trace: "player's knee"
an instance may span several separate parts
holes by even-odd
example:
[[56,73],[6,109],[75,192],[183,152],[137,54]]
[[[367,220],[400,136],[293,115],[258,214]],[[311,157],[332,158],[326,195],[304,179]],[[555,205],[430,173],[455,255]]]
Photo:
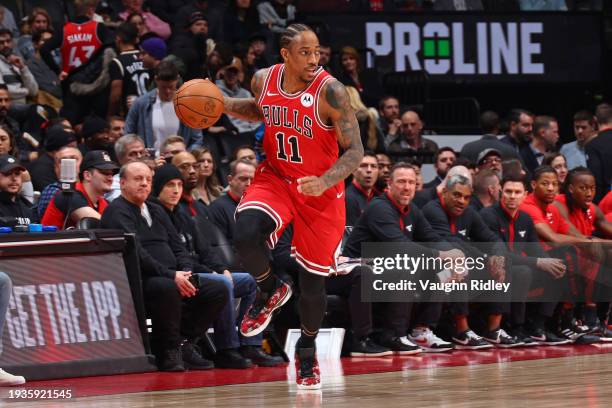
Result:
[[258,210],[245,210],[239,214],[236,221],[234,243],[238,250],[261,245],[265,242],[269,235],[273,231],[274,225],[272,220],[265,220],[270,217]]

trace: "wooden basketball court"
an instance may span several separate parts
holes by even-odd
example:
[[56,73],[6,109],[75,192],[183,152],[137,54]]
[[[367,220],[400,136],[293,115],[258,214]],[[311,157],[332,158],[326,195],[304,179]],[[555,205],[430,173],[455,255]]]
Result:
[[[352,358],[321,362],[323,389],[319,391],[297,391],[294,383],[295,373],[292,365],[278,368],[258,368],[247,370],[225,370],[219,369],[203,372],[171,373],[151,373],[33,382],[22,388],[1,390],[3,402],[11,407],[60,407],[67,406],[100,408],[115,407],[267,407],[353,407],[357,406],[462,407],[607,407],[612,406],[612,344],[597,344],[586,346],[568,346],[525,348],[511,350],[459,351],[441,354],[425,354],[404,357]],[[19,390],[71,389],[72,399],[22,400],[10,399],[9,392]]]

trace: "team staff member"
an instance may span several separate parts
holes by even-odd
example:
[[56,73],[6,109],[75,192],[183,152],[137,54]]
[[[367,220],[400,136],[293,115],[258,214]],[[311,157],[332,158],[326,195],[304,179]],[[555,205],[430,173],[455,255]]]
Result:
[[[433,230],[419,209],[411,204],[416,188],[416,173],[412,165],[404,163],[398,163],[392,168],[389,181],[389,189],[368,206],[354,227],[342,255],[352,258],[357,258],[361,256],[361,244],[365,242],[437,242],[441,240],[440,236]],[[406,337],[407,328],[411,307],[411,303],[389,303],[390,312],[385,323],[385,332],[380,344],[398,353],[405,353],[417,350],[419,346],[427,351],[447,351],[453,348],[451,344],[439,338],[425,326],[419,332],[417,346]],[[420,253],[427,257],[458,258],[464,256],[461,251],[451,249],[450,245],[440,244],[440,249],[419,245]],[[369,334],[364,331],[363,336]]]
[[[520,274],[521,280],[514,279],[515,284],[525,280],[525,285],[535,288],[540,287],[547,291],[546,298],[557,297],[562,286],[568,284],[562,280],[566,277],[566,266],[560,259],[549,257],[540,246],[532,219],[526,212],[518,210],[525,196],[526,190],[523,177],[519,175],[510,175],[502,180],[502,192],[500,201],[480,211],[480,215],[491,231],[507,244],[507,254],[512,266],[512,274]],[[511,315],[512,335],[527,345],[554,345],[567,344],[569,340],[560,338],[545,327],[553,315],[556,302],[548,302],[534,303],[534,311],[530,313],[531,323],[531,329],[528,333],[524,326],[526,309],[525,302],[513,302],[511,306]]]
[[345,192],[346,196],[346,225],[353,226],[366,207],[377,194],[375,189],[375,185],[378,177],[378,162],[375,154],[370,151],[366,151],[362,160],[358,168],[353,173],[353,179],[351,184],[347,187]]
[[[500,282],[507,282],[514,279],[508,275],[504,263],[505,248],[498,237],[489,229],[475,210],[469,204],[472,194],[471,180],[458,174],[448,178],[443,187],[442,193],[437,200],[432,201],[423,207],[423,213],[433,228],[442,238],[452,242],[474,257],[483,256],[480,250],[467,244],[467,241],[479,243],[492,243],[487,250],[490,254],[485,263],[486,269],[494,279]],[[507,310],[507,304],[496,302],[487,303],[488,314],[487,331],[482,338],[469,328],[467,315],[469,310],[467,301],[457,301],[453,305],[455,324],[455,334],[452,339],[458,349],[480,349],[489,348],[493,345],[500,347],[509,348],[524,345],[508,334],[501,327],[502,314]],[[433,303],[427,306],[437,307],[440,313],[442,304]],[[520,281],[522,277],[513,277]],[[478,273],[475,269],[470,273]]]
[[[15,217],[15,224],[20,224],[27,225],[34,221],[34,213],[31,207],[31,203],[24,198],[19,194],[23,185],[22,177],[22,173],[26,170],[18,161],[15,157],[6,154],[0,156],[0,217]],[[11,220],[10,224],[14,224]]]
[[119,168],[111,159],[106,151],[96,150],[87,153],[81,163],[79,177],[81,181],[76,183],[75,192],[67,193],[59,191],[53,198],[46,209],[41,221],[42,225],[52,225],[62,229],[75,225],[81,219],[87,217],[100,219],[108,205],[103,195],[111,190],[113,177]]

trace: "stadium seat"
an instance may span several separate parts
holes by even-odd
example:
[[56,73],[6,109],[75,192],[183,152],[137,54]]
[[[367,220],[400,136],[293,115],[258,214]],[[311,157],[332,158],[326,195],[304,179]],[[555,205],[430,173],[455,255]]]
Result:
[[86,230],[99,228],[100,220],[95,218],[87,217],[86,217],[79,220],[76,225],[76,229],[81,230]]

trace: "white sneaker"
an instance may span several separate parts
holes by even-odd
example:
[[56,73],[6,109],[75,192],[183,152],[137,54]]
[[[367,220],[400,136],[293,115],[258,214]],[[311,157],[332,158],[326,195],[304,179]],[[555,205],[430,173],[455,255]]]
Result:
[[452,350],[454,347],[452,343],[445,341],[438,337],[428,328],[426,329],[414,329],[409,337],[410,340],[420,347],[426,352],[444,352]]
[[26,380],[23,376],[16,376],[9,373],[1,369],[0,370],[0,386],[15,386],[25,384]]

